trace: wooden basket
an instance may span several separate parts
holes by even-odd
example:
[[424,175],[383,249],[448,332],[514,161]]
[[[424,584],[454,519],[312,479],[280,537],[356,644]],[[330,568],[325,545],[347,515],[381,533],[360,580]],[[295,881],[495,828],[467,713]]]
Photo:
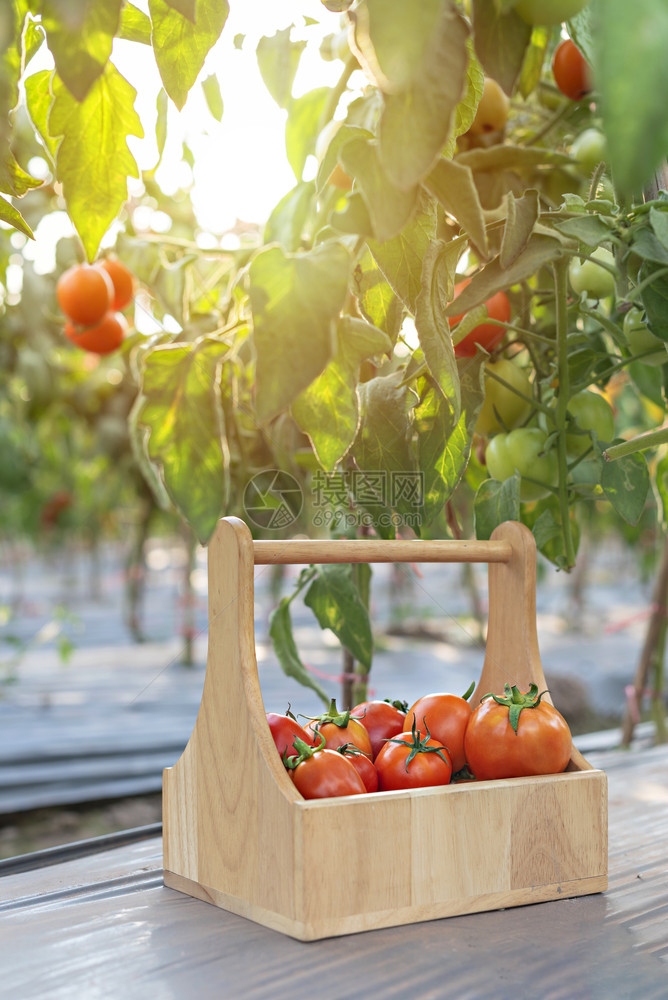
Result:
[[164,884],[302,940],[308,940],[455,915],[594,893],[607,889],[607,786],[605,773],[592,768],[575,748],[566,773],[306,801],[295,789],[277,753],[266,719],[259,683],[254,640],[254,563],[401,562],[489,562],[489,626],[484,666],[472,704],[489,691],[502,691],[505,682],[546,687],[538,650],[535,611],[536,555],[532,533],[516,521],[499,525],[490,541],[440,541],[324,540],[254,541],[241,519],[221,519],[209,547],[209,650],[202,700],[193,732],[180,759],[163,773]]

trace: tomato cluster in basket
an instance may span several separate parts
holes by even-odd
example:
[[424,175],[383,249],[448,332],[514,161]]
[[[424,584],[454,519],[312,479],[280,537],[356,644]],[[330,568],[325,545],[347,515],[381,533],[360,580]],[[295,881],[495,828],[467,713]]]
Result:
[[448,693],[429,694],[418,699],[410,709],[406,702],[373,700],[360,703],[351,710],[339,713],[334,698],[325,714],[308,719],[303,727],[289,711],[284,715],[267,712],[267,721],[281,759],[300,794],[307,799],[445,785],[455,782],[558,773],[565,770],[571,757],[572,739],[568,723],[533,683],[526,693],[506,683],[503,695],[489,693],[475,709],[468,701],[474,689],[473,683],[463,697]]

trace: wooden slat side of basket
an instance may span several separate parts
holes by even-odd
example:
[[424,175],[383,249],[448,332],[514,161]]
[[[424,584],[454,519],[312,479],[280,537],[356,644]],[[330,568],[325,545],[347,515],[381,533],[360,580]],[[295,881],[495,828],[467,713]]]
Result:
[[[163,828],[165,884],[303,940],[601,891],[607,884],[607,778],[575,752],[566,774],[306,802],[296,791],[278,757],[265,717],[255,658],[253,615],[254,543],[244,523],[231,517],[220,522],[209,549],[209,652],[202,701],[193,733],[179,761],[164,772]],[[490,613],[487,652],[475,698],[510,681],[545,686],[535,630],[535,550],[531,533],[513,522],[499,527],[494,538],[509,543],[507,558],[490,564]],[[374,562],[371,547],[364,552]]]

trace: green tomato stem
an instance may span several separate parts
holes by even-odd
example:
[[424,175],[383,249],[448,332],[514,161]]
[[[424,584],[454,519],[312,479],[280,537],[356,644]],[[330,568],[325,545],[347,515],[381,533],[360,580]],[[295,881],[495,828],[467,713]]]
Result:
[[558,496],[562,525],[562,534],[567,565],[568,570],[575,564],[575,556],[568,501],[568,465],[566,445],[566,428],[568,420],[569,382],[568,355],[568,318],[567,314],[568,304],[568,257],[554,261],[553,266],[555,289],[557,356],[558,372],[558,392],[555,419],[557,433],[557,453],[559,474],[558,483]]
[[663,444],[668,443],[668,425],[657,430],[643,433],[623,442],[612,445],[603,452],[602,455],[605,461],[612,461]]

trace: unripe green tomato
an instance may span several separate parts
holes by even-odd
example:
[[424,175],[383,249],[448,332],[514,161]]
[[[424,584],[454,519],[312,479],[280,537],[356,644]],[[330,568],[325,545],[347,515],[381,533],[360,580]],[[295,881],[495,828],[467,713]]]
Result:
[[[531,501],[540,499],[550,494],[549,486],[555,486],[558,478],[558,465],[555,450],[543,454],[547,437],[547,433],[539,428],[518,428],[506,434],[498,434],[490,440],[486,453],[486,464],[490,476],[499,481],[504,481],[509,478],[517,471],[522,478],[520,489],[520,500]],[[527,482],[525,475],[539,483]]]
[[587,128],[574,139],[570,151],[571,155],[586,173],[591,174],[601,161],[607,160],[607,140],[603,133],[594,128]]
[[[578,428],[582,431],[594,433],[599,441],[609,443],[614,437],[614,416],[611,406],[603,396],[590,390],[583,390],[574,395],[569,401],[567,406],[568,412],[574,419]],[[569,456],[577,457],[587,451],[591,445],[591,433],[575,433],[566,435],[566,446]]]
[[534,25],[548,25],[559,24],[571,18],[585,6],[588,0],[519,0],[514,9],[527,23]]
[[634,355],[642,354],[654,348],[654,352],[638,359],[639,362],[652,366],[661,366],[668,363],[668,354],[665,343],[659,338],[652,334],[645,323],[643,310],[633,306],[626,314],[624,318],[623,329],[627,339],[629,348]]
[[594,259],[581,261],[579,257],[573,257],[569,266],[569,278],[571,286],[578,295],[584,292],[589,297],[599,299],[613,294],[615,290],[615,276],[595,261],[614,267],[615,262],[614,255],[604,247],[597,247],[590,256]]
[[509,360],[501,358],[495,361],[488,361],[485,367],[485,398],[476,423],[475,430],[478,434],[489,436],[505,429],[512,429],[524,421],[530,412],[531,404],[492,377],[490,373],[498,375],[524,395],[531,397],[532,393],[531,383],[525,371]]

